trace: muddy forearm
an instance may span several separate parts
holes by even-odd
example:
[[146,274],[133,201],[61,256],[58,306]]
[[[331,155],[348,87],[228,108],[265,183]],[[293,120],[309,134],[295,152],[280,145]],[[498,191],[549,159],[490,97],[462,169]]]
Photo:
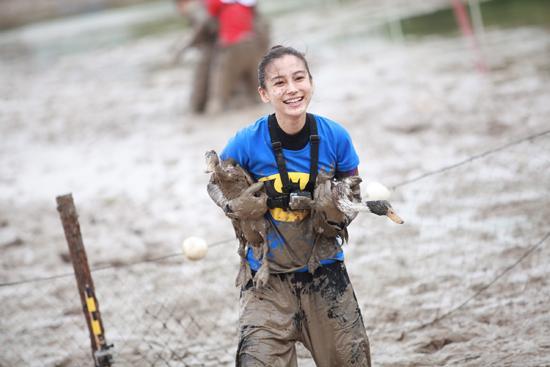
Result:
[[[362,202],[362,198],[360,186],[359,183],[351,188],[352,192],[352,202],[356,203],[360,203]],[[355,212],[349,216],[348,219],[349,223],[350,223],[357,217],[358,213],[359,212]]]
[[[362,198],[360,184],[357,184],[351,187],[351,201],[355,203],[362,203]],[[359,176],[358,168],[345,172],[337,172],[335,176],[337,180],[341,180],[346,177],[355,176]],[[355,212],[347,218],[350,224],[357,216],[358,212]]]
[[188,43],[187,47],[195,47],[206,43],[215,44],[216,38],[218,27],[217,22],[212,18],[206,18],[208,19],[203,19],[195,29]]
[[[360,186],[361,185],[357,184],[351,187],[352,192],[352,196],[351,198],[353,202],[357,203],[361,203],[362,199]],[[335,176],[336,180],[341,180],[347,177],[355,176],[359,176],[358,169],[356,168],[347,172],[337,172]]]

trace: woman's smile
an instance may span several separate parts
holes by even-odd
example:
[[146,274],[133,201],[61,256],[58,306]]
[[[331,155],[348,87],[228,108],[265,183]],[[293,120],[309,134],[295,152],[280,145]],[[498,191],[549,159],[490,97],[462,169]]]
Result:
[[303,95],[302,97],[296,97],[283,100],[283,104],[284,103],[291,106],[292,107],[298,107],[304,99]]

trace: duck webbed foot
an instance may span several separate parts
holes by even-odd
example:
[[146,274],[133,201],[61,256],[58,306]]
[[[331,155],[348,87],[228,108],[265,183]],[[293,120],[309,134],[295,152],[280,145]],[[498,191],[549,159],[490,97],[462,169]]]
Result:
[[253,279],[254,285],[256,288],[260,289],[266,286],[268,282],[269,278],[269,267],[267,263],[267,260],[264,260],[264,262],[258,271],[255,275]]
[[248,280],[252,279],[252,274],[248,263],[246,259],[245,258],[241,258],[241,262],[240,264],[239,271],[235,280],[235,286],[237,287],[241,287],[244,285],[248,284]]
[[268,255],[269,247],[267,241],[264,241],[261,248],[262,252],[261,260],[262,264],[260,268],[254,277],[254,284],[256,288],[262,288],[267,285],[270,273],[268,260],[267,255]]

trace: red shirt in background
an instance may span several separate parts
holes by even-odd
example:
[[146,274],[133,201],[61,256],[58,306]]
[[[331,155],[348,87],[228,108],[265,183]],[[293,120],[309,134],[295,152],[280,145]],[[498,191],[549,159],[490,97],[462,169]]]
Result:
[[227,46],[238,42],[253,33],[254,11],[253,7],[243,5],[237,2],[233,2],[218,0],[206,0],[208,12],[213,16],[217,18],[219,23],[219,32],[218,37],[221,44]]

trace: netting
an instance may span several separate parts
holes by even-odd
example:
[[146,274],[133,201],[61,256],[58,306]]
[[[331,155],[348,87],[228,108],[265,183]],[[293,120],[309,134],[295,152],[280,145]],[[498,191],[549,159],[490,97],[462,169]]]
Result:
[[[545,131],[472,157],[396,185],[400,212],[411,225],[389,230],[387,226],[371,225],[377,218],[362,214],[352,226],[353,243],[347,248],[348,264],[358,294],[370,300],[361,303],[370,332],[382,342],[396,332],[407,333],[454,316],[468,324],[482,317],[495,317],[495,306],[504,303],[511,304],[540,291],[548,293],[548,287],[544,287],[545,263],[543,253],[549,235],[548,210],[550,203],[547,190],[550,185],[550,132]],[[117,366],[210,366],[232,365],[237,342],[238,291],[233,284],[238,265],[236,253],[233,257],[221,256],[202,264],[187,261],[178,253],[128,265],[106,267],[92,272],[108,342],[114,343],[113,356]],[[2,302],[0,366],[76,366],[93,365],[89,337],[72,273],[53,277],[3,284],[0,288]],[[376,257],[378,264],[400,263],[391,274],[369,266]],[[209,246],[215,249],[220,245],[236,246],[236,241],[229,239]],[[498,280],[506,276],[515,277],[500,288]],[[453,289],[440,289],[438,285],[444,279]],[[409,294],[401,294],[403,288],[391,286],[408,284]],[[434,302],[433,292],[440,293],[439,302]],[[442,257],[453,259],[440,266]],[[483,315],[485,308],[491,309],[491,316]],[[505,261],[492,261],[503,256]],[[501,315],[514,312],[503,310]]]

